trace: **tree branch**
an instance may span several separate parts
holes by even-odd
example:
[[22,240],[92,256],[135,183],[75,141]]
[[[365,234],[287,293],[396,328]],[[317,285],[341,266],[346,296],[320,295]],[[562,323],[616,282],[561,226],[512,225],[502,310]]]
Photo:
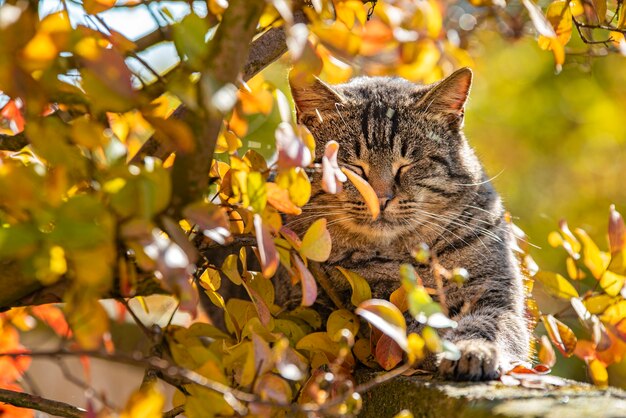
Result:
[[33,409],[47,413],[51,415],[70,418],[83,418],[87,411],[72,405],[61,402],[48,399],[26,393],[13,391],[5,389],[0,389],[0,402],[23,408]]
[[178,153],[172,170],[173,186],[172,208],[175,213],[189,203],[200,200],[208,185],[208,175],[216,141],[222,126],[224,113],[212,103],[213,94],[226,86],[234,85],[246,61],[251,41],[255,33],[257,24],[265,6],[265,0],[232,0],[224,13],[222,21],[210,43],[210,49],[206,62],[212,63],[201,75],[198,85],[199,100],[202,110],[193,113],[188,112],[188,122],[196,139],[195,149],[190,153]]

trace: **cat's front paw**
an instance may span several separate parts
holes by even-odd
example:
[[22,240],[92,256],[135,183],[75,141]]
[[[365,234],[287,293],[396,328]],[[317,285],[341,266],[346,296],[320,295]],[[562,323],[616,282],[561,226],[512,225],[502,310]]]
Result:
[[500,375],[499,359],[497,347],[494,343],[488,341],[476,339],[470,340],[462,340],[454,343],[461,352],[460,359],[453,361],[442,358],[438,368],[439,372],[445,379],[467,381],[476,381],[493,380],[497,379]]

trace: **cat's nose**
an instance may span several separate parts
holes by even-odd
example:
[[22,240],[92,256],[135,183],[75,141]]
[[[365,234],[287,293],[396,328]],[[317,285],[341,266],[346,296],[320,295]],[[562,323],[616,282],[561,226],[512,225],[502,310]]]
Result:
[[381,212],[385,210],[393,198],[393,196],[391,195],[386,195],[388,196],[383,196],[378,198]]

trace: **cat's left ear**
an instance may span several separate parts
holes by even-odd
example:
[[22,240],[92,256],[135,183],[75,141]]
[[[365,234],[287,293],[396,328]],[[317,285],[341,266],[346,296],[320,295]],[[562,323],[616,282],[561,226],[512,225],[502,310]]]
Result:
[[464,112],[464,107],[468,97],[472,81],[472,71],[466,67],[458,70],[443,80],[435,84],[421,99],[418,104],[418,108],[424,112],[448,115],[462,119]]

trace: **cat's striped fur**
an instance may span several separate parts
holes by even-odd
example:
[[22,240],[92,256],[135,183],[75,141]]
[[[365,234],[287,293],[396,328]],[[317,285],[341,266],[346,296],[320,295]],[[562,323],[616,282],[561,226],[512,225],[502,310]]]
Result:
[[[311,202],[303,208],[303,214],[290,220],[287,225],[301,234],[316,218],[325,217],[333,240],[332,254],[324,268],[337,292],[349,300],[350,286],[334,267],[341,266],[361,274],[370,284],[375,298],[387,298],[399,285],[399,266],[403,263],[413,263],[428,287],[435,287],[430,269],[416,263],[410,253],[421,242],[427,243],[445,268],[465,267],[471,278],[462,288],[446,282],[446,302],[452,318],[458,321],[458,327],[446,335],[462,350],[460,361],[444,360],[437,365],[444,376],[464,380],[492,379],[512,361],[527,360],[529,334],[524,317],[524,293],[518,266],[511,248],[512,233],[505,220],[502,204],[462,132],[463,111],[472,79],[471,70],[462,69],[436,85],[420,86],[398,78],[358,78],[348,83],[330,87],[318,81],[304,87],[292,86],[299,121],[309,128],[317,142],[316,157],[320,161],[326,141],[335,140],[340,144],[339,162],[364,176],[378,194],[381,207],[381,216],[374,222],[355,187],[347,183],[338,195],[323,193],[316,178]],[[294,287],[282,285],[279,291]],[[283,298],[298,298],[292,294]]]

